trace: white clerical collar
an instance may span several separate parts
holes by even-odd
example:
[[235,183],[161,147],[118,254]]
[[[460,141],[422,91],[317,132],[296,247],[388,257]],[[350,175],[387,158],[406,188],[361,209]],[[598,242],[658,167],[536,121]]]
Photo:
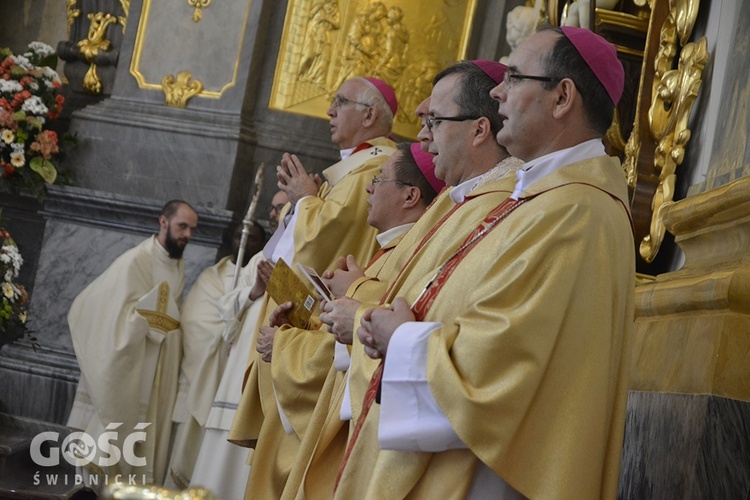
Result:
[[481,175],[472,178],[461,183],[453,188],[450,192],[450,196],[454,203],[462,203],[467,195],[473,190]]
[[545,176],[563,167],[577,162],[596,157],[606,155],[604,146],[600,139],[592,139],[571,147],[553,152],[528,162],[524,166],[516,172],[517,180],[514,191],[511,196],[512,199],[518,199],[527,188]]
[[398,226],[394,227],[376,235],[376,238],[382,249],[396,238],[406,233],[415,223],[408,223]]
[[351,147],[353,148],[344,149],[340,150],[340,154],[341,160],[344,160],[350,156],[355,151],[356,147]]
[[525,164],[522,161],[512,156],[508,156],[502,160],[490,170],[480,175],[470,179],[458,185],[450,191],[450,197],[456,203],[462,203],[466,196],[482,185],[494,180],[498,180],[513,174]]

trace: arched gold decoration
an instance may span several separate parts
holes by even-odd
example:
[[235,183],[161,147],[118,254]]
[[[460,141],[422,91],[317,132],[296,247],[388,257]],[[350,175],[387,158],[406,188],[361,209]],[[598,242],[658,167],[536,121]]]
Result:
[[129,15],[130,1],[132,0],[119,0],[124,14],[123,16],[118,16],[118,20],[122,27],[122,31],[124,35],[126,29],[127,19]]
[[109,50],[111,43],[105,38],[107,26],[117,22],[117,18],[109,14],[99,13],[91,13],[87,16],[91,23],[89,29],[87,38],[78,42],[77,46],[86,59],[91,65],[84,78],[84,87],[87,92],[94,94],[98,94],[102,92],[101,82],[96,72],[96,65],[94,61],[95,56],[101,51],[105,51]]
[[81,12],[80,10],[76,8],[77,0],[66,0],[67,20],[68,36],[70,36],[71,29],[74,22],[76,18],[80,16]]
[[181,71],[175,80],[174,75],[167,75],[161,80],[161,85],[166,97],[166,105],[174,107],[178,107],[185,108],[189,99],[200,93],[203,89],[203,85],[200,81],[192,79],[192,75],[187,71]]
[[691,135],[688,125],[691,111],[702,82],[702,74],[709,57],[707,50],[707,41],[705,37],[694,43],[687,43],[682,48],[677,69],[671,69],[674,56],[677,50],[676,43],[688,40],[697,14],[698,0],[671,0],[669,16],[662,27],[658,54],[654,63],[655,71],[652,100],[648,115],[652,136],[657,142],[654,157],[654,164],[659,175],[658,184],[652,202],[652,217],[649,232],[640,243],[639,253],[646,262],[652,262],[659,250],[664,238],[665,228],[661,215],[664,209],[673,203],[676,169],[682,163],[686,145]]
[[202,19],[202,10],[210,6],[212,0],[188,0],[188,5],[195,8],[192,15],[192,19],[195,23]]

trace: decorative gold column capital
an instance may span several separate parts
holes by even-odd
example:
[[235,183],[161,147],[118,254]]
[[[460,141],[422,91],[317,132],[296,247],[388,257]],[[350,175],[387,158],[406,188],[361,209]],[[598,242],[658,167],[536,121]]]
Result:
[[203,89],[203,85],[200,81],[192,79],[192,75],[187,71],[182,71],[177,75],[177,79],[172,75],[167,75],[161,80],[161,85],[166,97],[166,105],[174,107],[178,107],[185,108],[189,99],[200,93]]

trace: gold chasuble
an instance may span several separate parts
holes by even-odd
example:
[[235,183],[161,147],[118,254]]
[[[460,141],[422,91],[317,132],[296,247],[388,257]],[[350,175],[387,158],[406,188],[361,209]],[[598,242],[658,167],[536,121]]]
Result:
[[[627,345],[633,325],[634,249],[625,183],[618,159],[600,157],[568,165],[540,179],[520,195],[523,203],[479,239],[457,263],[453,273],[445,281],[437,280],[422,321],[442,324],[429,337],[427,352],[427,379],[431,393],[465,448],[438,452],[381,450],[378,442],[379,403],[372,404],[347,459],[336,492],[336,498],[466,498],[480,461],[524,496],[531,498],[614,498],[616,494],[627,396]],[[432,263],[432,272],[405,273],[384,299],[389,302],[399,295],[413,305],[441,265],[452,257],[429,243],[421,251],[427,255],[436,250],[444,255]],[[363,399],[352,391],[353,407]],[[474,223],[463,235],[477,228]]]
[[[280,397],[280,401],[299,400],[316,401],[333,359],[333,339],[322,332],[314,332],[307,335],[306,341],[297,346],[279,351],[274,350],[272,363],[296,373],[304,373],[299,385],[291,388],[275,387],[272,382],[271,364],[262,362],[254,346],[250,355],[245,388],[229,437],[232,442],[255,447],[252,457],[246,498],[280,498],[305,428],[301,423],[308,420],[313,407],[307,404],[287,408],[281,407],[284,417],[280,416],[276,392],[292,390],[291,398]],[[327,181],[321,186],[318,196],[309,196],[298,203],[297,221],[293,228],[294,252],[293,264],[299,262],[318,271],[336,267],[338,258],[351,254],[360,262],[367,262],[377,249],[376,230],[367,224],[367,194],[365,188],[380,171],[380,167],[395,150],[395,143],[388,138],[374,138],[361,146],[352,155],[322,172]],[[268,325],[268,319],[277,305],[267,297],[267,303],[260,326]],[[286,432],[281,419],[288,417],[298,425],[288,424]],[[280,329],[277,339],[284,333]],[[310,408],[300,413],[300,408]]]
[[[311,498],[330,498],[332,490],[327,487],[317,485],[331,485],[339,466],[345,447],[348,434],[348,423],[340,420],[339,415],[346,379],[346,371],[340,371],[331,363],[316,399],[304,400],[294,399],[286,401],[281,398],[294,396],[292,389],[297,385],[299,378],[307,375],[303,372],[293,373],[272,362],[273,379],[280,405],[285,408],[299,407],[298,420],[288,415],[298,435],[302,436],[302,441],[287,482],[282,498],[295,498],[304,475],[308,473],[308,463],[314,463],[310,475],[315,483],[306,497]],[[366,277],[357,281],[361,282],[378,277],[378,273],[389,259],[393,250],[405,235],[402,234],[383,246],[372,263],[364,270]],[[274,353],[295,347],[295,344],[304,343],[307,332],[290,328],[285,331],[283,336],[277,336],[274,341]],[[324,335],[330,338],[323,341],[326,345],[334,342],[333,336],[325,331],[309,332],[315,335]],[[315,458],[325,453],[326,462],[321,468]],[[382,285],[379,295],[383,293],[387,284],[380,281],[373,280]],[[279,387],[288,387],[286,391],[279,390]],[[353,284],[350,289],[357,289]],[[330,351],[334,350],[331,344]]]
[[153,236],[122,255],[75,298],[68,315],[68,322],[81,372],[77,393],[68,423],[70,427],[84,430],[96,440],[102,433],[115,430],[117,438],[109,439],[121,449],[127,436],[143,431],[145,439],[135,443],[135,456],[146,458],[130,464],[123,455],[115,464],[98,467],[102,462],[98,456],[89,466],[92,472],[110,474],[136,474],[139,482],[162,484],[166,472],[171,432],[171,417],[176,396],[181,348],[178,304],[181,300],[184,280],[182,260],[171,259]]
[[[510,195],[515,184],[515,176],[511,170],[498,180],[478,179],[478,184],[463,202],[457,204],[450,198],[450,189],[445,189],[410,230],[399,240],[394,248],[365,270],[366,276],[352,284],[346,295],[364,303],[355,319],[356,326],[364,310],[378,303],[392,282],[401,277],[401,270],[408,262],[410,270],[419,262],[426,263],[428,259],[436,260],[456,249],[464,237],[483,215]],[[332,368],[304,439],[298,460],[290,476],[283,498],[314,499],[331,498],[336,476],[343,459],[349,433],[349,422],[340,421],[340,411],[344,398],[347,375]],[[356,422],[368,383],[378,363],[365,355],[355,334],[351,355],[351,363],[348,371],[351,412]],[[517,159],[512,158],[501,164],[498,170],[504,172],[509,165],[513,171],[521,164]],[[431,241],[436,241],[432,256],[414,251]]]

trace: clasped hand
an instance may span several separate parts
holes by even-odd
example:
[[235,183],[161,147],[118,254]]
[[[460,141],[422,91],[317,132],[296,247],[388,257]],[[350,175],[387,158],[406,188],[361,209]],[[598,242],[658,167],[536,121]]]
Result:
[[390,339],[397,328],[402,324],[416,319],[405,299],[398,296],[389,307],[381,307],[368,309],[364,314],[360,322],[361,326],[357,330],[358,337],[363,346],[367,355],[374,359],[384,358],[387,352]]
[[351,285],[358,279],[365,276],[364,272],[357,264],[355,257],[349,254],[346,258],[339,256],[338,263],[338,269],[332,271],[327,269],[321,277],[325,283],[332,292],[335,297],[340,297],[345,296]]
[[278,188],[286,193],[293,208],[299,200],[306,196],[316,196],[322,180],[318,174],[308,174],[297,156],[289,153],[284,153],[279,166],[277,166],[277,172]]
[[342,297],[329,302],[327,301],[322,304],[322,312],[319,319],[328,326],[328,331],[332,333],[334,337],[339,343],[351,345],[353,339],[354,321],[354,317],[361,302],[347,297]]

